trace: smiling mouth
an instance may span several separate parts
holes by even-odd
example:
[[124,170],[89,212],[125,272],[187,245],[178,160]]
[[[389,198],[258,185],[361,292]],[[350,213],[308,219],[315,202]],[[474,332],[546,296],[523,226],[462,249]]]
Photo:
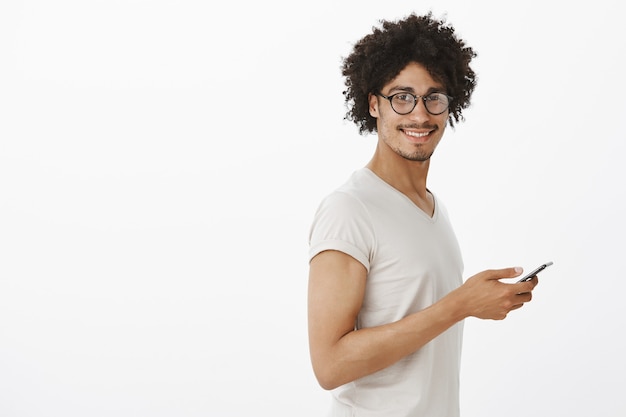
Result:
[[417,138],[423,138],[427,136],[431,133],[431,131],[427,132],[417,132],[413,131],[403,130],[404,133],[409,136]]

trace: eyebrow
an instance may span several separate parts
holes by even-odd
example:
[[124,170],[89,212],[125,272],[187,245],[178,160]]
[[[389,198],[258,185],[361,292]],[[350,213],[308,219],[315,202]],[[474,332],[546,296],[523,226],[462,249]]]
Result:
[[[389,90],[389,94],[391,94],[396,91],[404,92],[408,92],[414,94],[416,94],[416,90],[412,87],[408,86],[404,86],[398,85],[399,86],[394,86]],[[426,95],[436,92],[446,93],[445,92],[445,88],[443,87],[430,87],[425,94]]]

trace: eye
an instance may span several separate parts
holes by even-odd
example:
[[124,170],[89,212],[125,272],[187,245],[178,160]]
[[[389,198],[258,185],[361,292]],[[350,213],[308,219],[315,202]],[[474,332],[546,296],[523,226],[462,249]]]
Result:
[[406,103],[412,103],[414,102],[414,98],[411,94],[407,93],[399,93],[394,96],[394,99],[399,102]]
[[448,102],[448,100],[447,96],[441,93],[434,93],[425,97],[425,100],[431,102],[440,102],[444,104]]

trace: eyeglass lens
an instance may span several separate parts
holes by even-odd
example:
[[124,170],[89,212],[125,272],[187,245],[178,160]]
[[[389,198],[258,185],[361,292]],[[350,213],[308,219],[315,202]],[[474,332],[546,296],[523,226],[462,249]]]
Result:
[[422,98],[418,96],[416,97],[411,94],[405,93],[399,93],[392,96],[391,99],[392,108],[399,114],[407,114],[413,111],[417,104],[417,100],[423,100],[427,110],[430,114],[437,115],[442,113],[449,107],[449,99],[444,93],[433,93]]

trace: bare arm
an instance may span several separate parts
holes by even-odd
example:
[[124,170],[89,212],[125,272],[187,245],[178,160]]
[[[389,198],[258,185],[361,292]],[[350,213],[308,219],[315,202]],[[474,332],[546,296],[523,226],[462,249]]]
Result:
[[349,255],[336,251],[325,251],[313,258],[310,264],[308,308],[309,343],[313,368],[319,383],[324,389],[331,389],[387,367],[417,350],[456,323],[470,316],[489,319],[504,319],[509,311],[518,308],[531,299],[531,291],[537,283],[537,278],[527,282],[516,284],[503,284],[497,279],[514,277],[522,273],[512,268],[484,271],[468,279],[466,283],[436,303],[429,307],[395,322],[371,328],[355,330],[355,322],[363,301],[367,274],[364,266]]

